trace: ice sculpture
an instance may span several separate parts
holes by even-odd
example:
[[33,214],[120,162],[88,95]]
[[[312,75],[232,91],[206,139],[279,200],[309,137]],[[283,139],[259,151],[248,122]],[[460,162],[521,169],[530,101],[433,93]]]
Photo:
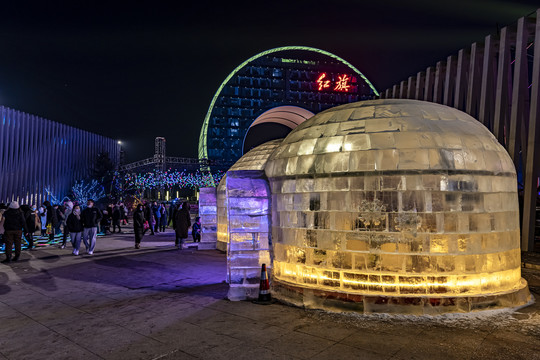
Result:
[[226,175],[224,175],[218,185],[216,190],[217,194],[217,237],[216,248],[223,252],[227,252],[227,245],[229,241],[228,226],[228,213],[226,187]]
[[200,188],[199,197],[199,215],[201,218],[201,240],[198,244],[198,249],[203,250],[216,249],[217,233],[217,215],[216,192],[216,187],[207,187],[205,188]]
[[521,278],[517,190],[514,166],[508,154],[487,129],[472,117],[456,109],[437,104],[411,100],[373,100],[344,105],[319,113],[293,130],[271,156],[266,167],[272,193],[272,239],[274,251],[273,288],[276,297],[308,307],[336,307],[368,312],[401,312],[432,313],[466,311],[493,306],[517,306],[531,300],[526,281]]
[[[271,214],[270,205],[271,197],[269,184],[264,171],[267,159],[276,147],[281,143],[282,139],[268,142],[257,147],[248,152],[231,167],[218,187],[218,235],[220,244],[226,240],[227,258],[227,271],[229,286],[228,299],[235,300],[254,299],[258,297],[261,267],[265,263],[270,272],[271,266],[271,255],[270,226]],[[222,248],[222,243],[218,246]]]

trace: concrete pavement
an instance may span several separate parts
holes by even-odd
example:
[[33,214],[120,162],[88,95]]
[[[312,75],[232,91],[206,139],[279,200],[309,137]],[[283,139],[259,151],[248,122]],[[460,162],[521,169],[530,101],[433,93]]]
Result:
[[[266,306],[243,302],[231,302],[225,299],[227,291],[225,255],[216,251],[174,250],[172,232],[144,237],[141,250],[134,249],[133,234],[99,237],[95,255],[72,256],[70,250],[50,247],[23,253],[21,261],[0,267],[0,359],[418,359],[540,359],[540,307],[538,303],[516,311],[495,311],[434,317],[334,314],[291,307],[278,303]],[[526,267],[522,272],[529,282],[534,296],[540,298],[540,270]]]

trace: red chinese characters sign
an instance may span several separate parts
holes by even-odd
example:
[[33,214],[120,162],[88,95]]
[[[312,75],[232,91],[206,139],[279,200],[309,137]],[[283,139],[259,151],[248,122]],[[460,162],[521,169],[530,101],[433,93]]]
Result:
[[343,92],[348,92],[351,88],[351,79],[348,75],[344,74],[340,75],[337,75],[337,80],[332,81],[326,73],[321,73],[316,81],[318,86],[319,91],[327,90],[331,90]]

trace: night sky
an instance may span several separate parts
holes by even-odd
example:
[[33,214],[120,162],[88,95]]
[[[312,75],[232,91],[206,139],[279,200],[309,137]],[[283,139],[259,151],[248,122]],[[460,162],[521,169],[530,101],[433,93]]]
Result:
[[181,5],[179,0],[167,5],[163,1],[111,3],[72,1],[53,6],[47,3],[11,2],[2,4],[0,22],[0,104],[123,141],[128,163],[152,156],[155,136],[166,136],[168,156],[196,157],[199,132],[211,100],[223,80],[240,63],[264,50],[287,45],[303,45],[327,50],[352,63],[381,91],[415,74],[489,34],[496,34],[498,28],[511,24],[540,7],[539,1],[507,1],[469,0],[439,1],[332,1],[277,0],[273,1],[229,2],[188,1],[189,5]]

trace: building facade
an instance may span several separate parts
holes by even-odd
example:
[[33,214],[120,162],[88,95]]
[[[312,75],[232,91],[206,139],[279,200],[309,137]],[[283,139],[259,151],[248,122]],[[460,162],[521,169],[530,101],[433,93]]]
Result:
[[23,112],[5,107],[0,106],[0,202],[9,202],[14,200],[27,204],[40,204],[46,200],[60,200],[69,193],[75,181],[85,179],[92,175],[98,153],[107,153],[114,165],[118,165],[120,150],[120,146],[116,140],[102,136]]
[[266,136],[270,129],[266,129],[258,133],[258,142],[248,141],[248,133],[255,126],[265,126],[276,121],[268,121],[264,124],[255,123],[259,116],[272,109],[280,107],[294,107],[303,109],[314,114],[337,105],[354,102],[378,96],[378,92],[364,75],[352,65],[340,57],[323,50],[301,46],[289,46],[267,50],[255,55],[238,66],[223,82],[213,98],[201,129],[199,144],[199,159],[222,161],[225,170],[236,162],[245,152],[265,142],[286,136],[295,126],[280,126],[284,128],[273,137]]

